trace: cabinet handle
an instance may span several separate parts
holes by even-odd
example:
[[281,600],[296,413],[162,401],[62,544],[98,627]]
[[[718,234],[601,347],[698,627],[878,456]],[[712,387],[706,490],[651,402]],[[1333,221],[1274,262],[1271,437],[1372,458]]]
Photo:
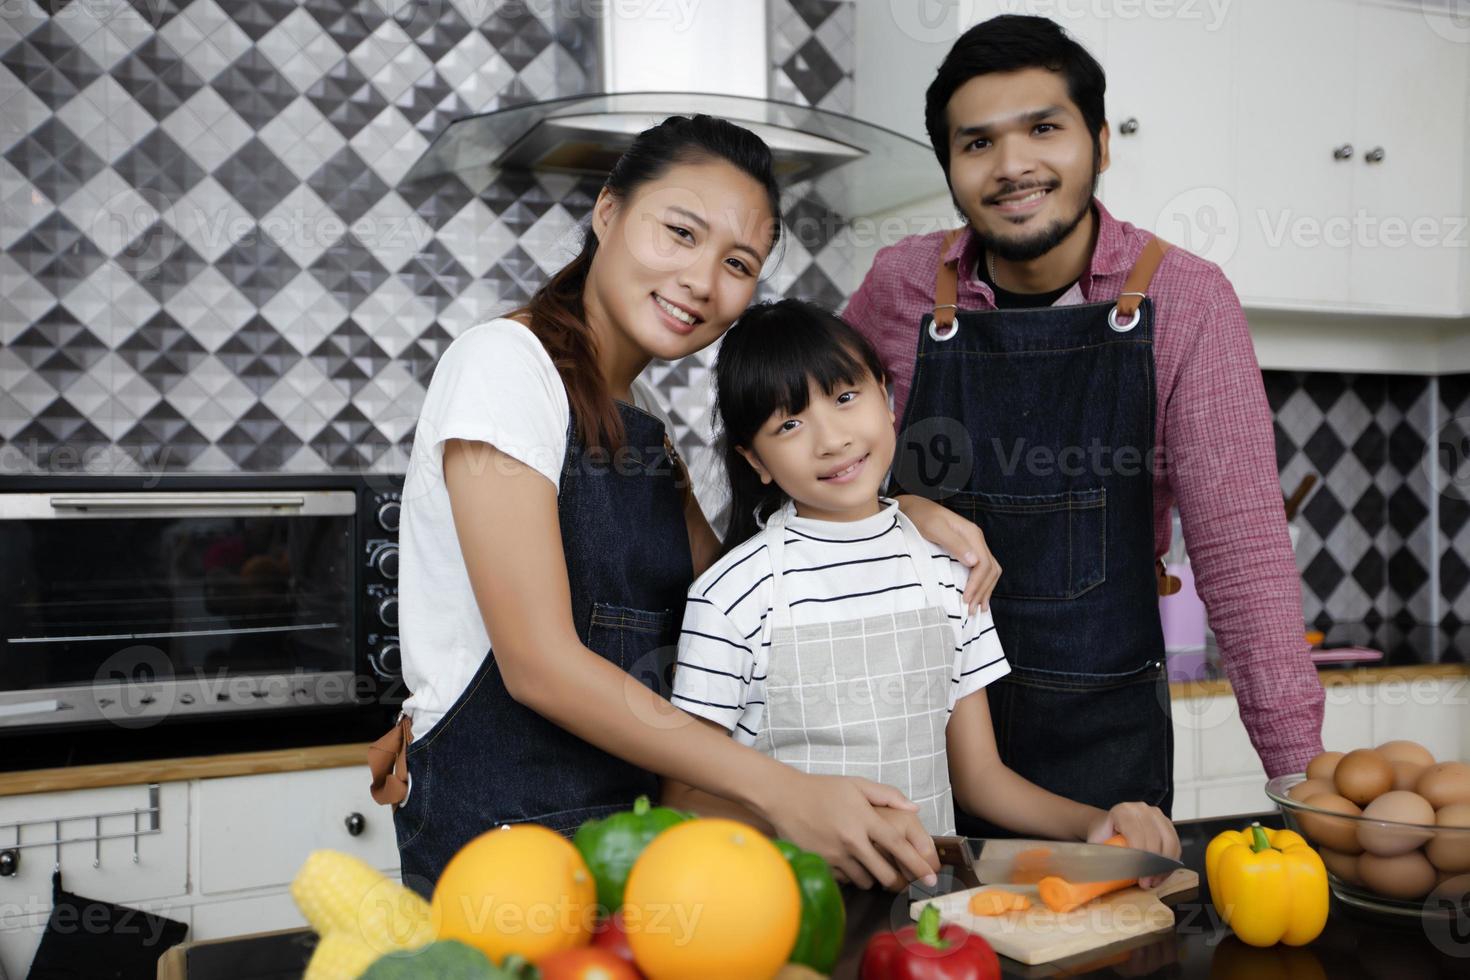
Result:
[[1385,157],[1385,152],[1383,147],[1379,146],[1369,151],[1364,157],[1365,163],[1374,164],[1382,162]]
[[346,829],[350,836],[356,837],[361,835],[365,829],[365,819],[361,813],[353,812],[348,815],[344,822]]
[[1343,144],[1333,150],[1333,158],[1340,161],[1350,159],[1354,151],[1351,144]]
[[1119,130],[1122,135],[1132,135],[1138,132],[1139,128],[1139,122],[1136,117],[1129,117],[1120,124]]

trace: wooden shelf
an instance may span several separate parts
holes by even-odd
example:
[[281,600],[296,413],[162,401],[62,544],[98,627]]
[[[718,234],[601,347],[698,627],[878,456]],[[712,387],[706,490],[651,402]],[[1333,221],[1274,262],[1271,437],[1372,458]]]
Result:
[[366,742],[268,751],[138,761],[0,773],[0,796],[7,796],[79,789],[267,773],[310,770],[358,765],[362,767],[364,784],[369,780]]
[[[1470,675],[1470,664],[1420,664],[1416,665],[1380,665],[1349,668],[1319,668],[1318,675],[1324,687],[1348,686],[1458,677]],[[1170,682],[1171,699],[1194,698],[1234,693],[1228,678],[1206,680]]]

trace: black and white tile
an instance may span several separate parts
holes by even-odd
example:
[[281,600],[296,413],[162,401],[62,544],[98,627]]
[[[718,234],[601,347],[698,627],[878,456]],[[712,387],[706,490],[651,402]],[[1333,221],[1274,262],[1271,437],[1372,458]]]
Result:
[[1336,623],[1428,622],[1434,608],[1429,565],[1433,536],[1429,476],[1424,464],[1435,392],[1431,378],[1268,371],[1262,373],[1274,416],[1277,453],[1283,495],[1292,492],[1307,473],[1320,478],[1295,520],[1300,536],[1295,554],[1303,579],[1303,614],[1309,626],[1326,629]]

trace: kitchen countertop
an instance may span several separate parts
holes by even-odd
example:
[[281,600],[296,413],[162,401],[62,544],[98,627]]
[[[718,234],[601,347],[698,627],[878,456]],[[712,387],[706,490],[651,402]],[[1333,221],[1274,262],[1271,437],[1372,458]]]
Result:
[[[1002,958],[1003,975],[1015,977],[1055,976],[1208,978],[1212,980],[1252,980],[1271,976],[1357,980],[1424,980],[1464,976],[1470,966],[1470,938],[1461,922],[1458,935],[1448,928],[1429,930],[1416,920],[1404,924],[1363,916],[1334,901],[1326,930],[1316,941],[1301,948],[1254,949],[1239,942],[1219,920],[1203,883],[1199,893],[1187,893],[1174,903],[1176,918],[1174,930],[1099,950],[1074,959],[1031,968]],[[187,972],[172,975],[215,980],[292,980],[300,976],[315,941],[310,931],[298,930],[214,942],[172,952],[173,959],[186,959]],[[865,892],[847,888],[848,928],[843,954],[833,980],[855,980],[867,939],[876,932],[907,923],[907,898],[877,891]],[[1244,827],[1254,818],[1269,826],[1281,826],[1278,814],[1178,822],[1186,865],[1203,874],[1203,852],[1209,840],[1223,829]]]
[[[1319,661],[1316,668],[1324,686],[1414,681],[1470,675],[1470,626],[1452,629],[1423,625],[1344,623],[1327,628],[1321,648],[1364,647],[1384,652],[1384,659],[1372,663]],[[1168,658],[1171,698],[1199,697],[1231,693],[1232,689],[1220,663],[1219,652],[1211,632],[1204,650],[1172,654]]]

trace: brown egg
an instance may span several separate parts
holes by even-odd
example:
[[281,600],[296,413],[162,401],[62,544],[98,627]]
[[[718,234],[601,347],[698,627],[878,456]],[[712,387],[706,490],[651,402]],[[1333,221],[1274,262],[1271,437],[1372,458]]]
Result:
[[[1356,829],[1359,842],[1367,852],[1384,857],[1392,857],[1416,849],[1434,836],[1433,830],[1371,823],[1359,823]],[[1434,810],[1425,799],[1412,792],[1391,790],[1377,797],[1363,810],[1363,817],[1373,820],[1391,822],[1397,824],[1419,824],[1431,828],[1434,824]]]
[[1429,767],[1418,763],[1397,759],[1391,759],[1390,763],[1394,774],[1392,789],[1410,791],[1414,790],[1421,775]]
[[[1349,854],[1358,854],[1363,850],[1357,838],[1355,821],[1322,814],[1303,811],[1298,815],[1304,833],[1313,843]],[[1345,798],[1333,793],[1316,794],[1304,801],[1306,806],[1336,814],[1344,814],[1356,817],[1362,813],[1359,807]]]
[[1427,767],[1435,764],[1435,759],[1428,749],[1418,743],[1408,740],[1391,740],[1380,745],[1374,750],[1391,762],[1396,761],[1412,762],[1421,766]]
[[1345,853],[1324,847],[1319,847],[1318,851],[1328,871],[1339,879],[1355,885],[1361,884],[1361,878],[1358,871],[1358,863],[1359,859],[1357,855]]
[[1426,769],[1416,786],[1416,791],[1433,805],[1437,810],[1454,803],[1470,803],[1470,767],[1460,762],[1442,762]]
[[1365,886],[1380,895],[1405,900],[1420,898],[1428,894],[1437,882],[1437,875],[1434,868],[1421,852],[1416,850],[1393,857],[1386,857],[1365,853],[1359,858],[1358,869]]
[[1329,780],[1309,778],[1293,786],[1286,794],[1288,798],[1298,801],[1303,801],[1310,796],[1320,793],[1335,793],[1335,788]]
[[1448,874],[1470,872],[1470,803],[1457,803],[1441,808],[1437,813],[1436,824],[1444,830],[1437,831],[1425,849],[1428,860],[1442,873]]
[[1394,774],[1388,760],[1371,749],[1359,749],[1349,753],[1338,763],[1333,775],[1333,780],[1338,793],[1359,806],[1363,806],[1392,788]]
[[1328,751],[1320,754],[1312,759],[1306,767],[1306,775],[1310,779],[1332,780],[1335,768],[1344,756],[1343,752]]

